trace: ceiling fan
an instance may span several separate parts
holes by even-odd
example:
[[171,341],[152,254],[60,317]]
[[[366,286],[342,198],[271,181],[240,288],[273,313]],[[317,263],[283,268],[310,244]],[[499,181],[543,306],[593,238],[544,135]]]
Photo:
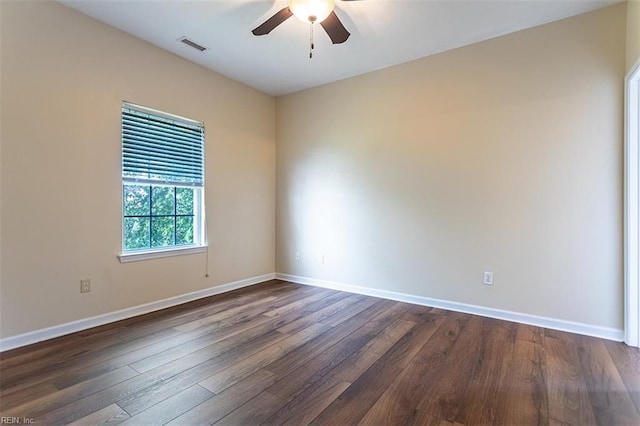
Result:
[[[350,34],[346,29],[334,11],[335,5],[335,0],[289,0],[289,5],[279,11],[252,31],[254,35],[259,36],[268,34],[279,25],[292,16],[295,16],[303,22],[312,24],[311,31],[313,31],[313,24],[319,23],[327,33],[333,44],[338,44],[343,43],[349,38]],[[356,0],[340,0],[343,1],[358,1]]]

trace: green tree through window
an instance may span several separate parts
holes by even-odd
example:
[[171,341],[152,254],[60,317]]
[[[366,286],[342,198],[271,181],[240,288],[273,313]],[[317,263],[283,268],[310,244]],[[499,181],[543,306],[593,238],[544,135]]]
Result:
[[190,245],[194,245],[194,189],[181,187],[153,186],[129,184],[124,186],[124,246],[125,250],[136,250],[148,248]]

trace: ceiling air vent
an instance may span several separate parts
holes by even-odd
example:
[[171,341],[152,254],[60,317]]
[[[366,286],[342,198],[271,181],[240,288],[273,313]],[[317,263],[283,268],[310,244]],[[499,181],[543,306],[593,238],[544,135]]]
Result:
[[207,48],[191,40],[186,37],[181,37],[178,41],[201,52],[202,52],[208,49]]

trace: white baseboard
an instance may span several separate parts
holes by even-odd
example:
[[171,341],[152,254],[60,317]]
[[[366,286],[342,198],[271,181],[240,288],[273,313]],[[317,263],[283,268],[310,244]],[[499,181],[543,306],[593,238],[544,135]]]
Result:
[[279,279],[300,284],[309,285],[381,298],[483,316],[585,335],[616,341],[622,341],[624,336],[623,330],[515,312],[401,293],[363,287],[342,283],[304,277],[281,273],[270,273],[233,282],[113,312],[50,327],[18,335],[0,339],[0,352],[50,339],[159,310],[256,284],[273,279]]
[[282,280],[305,285],[309,285],[370,296],[449,310],[520,323],[606,339],[616,341],[622,341],[624,336],[623,330],[539,316],[455,302],[412,295],[384,290],[374,289],[347,284],[304,277],[281,273],[276,273],[276,278]]
[[50,327],[0,339],[0,352],[20,347],[68,334],[152,312],[214,295],[223,293],[267,281],[275,278],[275,273],[270,273],[224,284],[217,286],[181,295],[100,315]]

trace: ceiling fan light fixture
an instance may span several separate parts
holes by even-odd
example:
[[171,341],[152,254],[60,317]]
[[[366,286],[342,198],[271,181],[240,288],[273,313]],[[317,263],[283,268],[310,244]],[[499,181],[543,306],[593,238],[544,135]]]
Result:
[[335,0],[290,0],[289,9],[298,19],[305,23],[320,23],[328,17],[335,8]]

